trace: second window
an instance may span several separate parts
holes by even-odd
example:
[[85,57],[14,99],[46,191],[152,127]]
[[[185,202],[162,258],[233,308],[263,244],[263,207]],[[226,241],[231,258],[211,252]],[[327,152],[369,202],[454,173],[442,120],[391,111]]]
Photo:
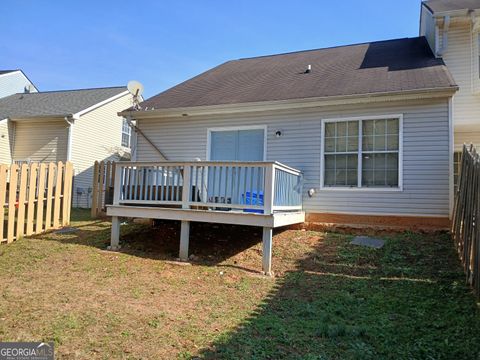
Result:
[[385,118],[383,119],[370,119],[346,121],[326,121],[324,125],[323,147],[324,163],[323,186],[328,187],[395,188],[399,187],[400,123],[400,118]]

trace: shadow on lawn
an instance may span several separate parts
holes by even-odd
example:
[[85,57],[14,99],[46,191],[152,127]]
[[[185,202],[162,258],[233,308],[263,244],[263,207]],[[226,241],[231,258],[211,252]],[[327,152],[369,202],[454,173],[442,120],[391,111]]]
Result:
[[384,249],[378,250],[360,248],[349,244],[349,237],[330,234],[303,259],[298,262],[295,270],[286,273],[277,283],[276,287],[260,307],[234,331],[220,336],[210,348],[202,351],[199,357],[212,359],[479,359],[480,327],[480,318],[471,292],[464,285],[464,278],[448,235],[422,236],[411,234],[398,235],[389,238]]
[[[262,241],[262,228],[221,224],[196,223],[192,222],[190,233],[190,245],[189,252],[192,256],[192,262],[204,265],[217,265],[229,258],[240,253]],[[173,260],[178,259],[180,231],[180,221],[161,220],[156,222],[154,227],[146,225],[134,224],[122,225],[120,242],[121,246],[120,252],[135,256],[147,258],[167,260]],[[67,236],[58,237],[54,236],[42,236],[42,239],[74,244],[91,246],[105,250],[110,243],[110,235],[111,227],[108,219],[91,222],[90,213],[86,211],[76,210],[74,214],[74,222],[89,222],[85,225],[77,224],[74,228],[80,230],[71,233]],[[242,268],[246,271],[257,272],[252,269]],[[241,268],[235,265],[224,265],[229,266]]]

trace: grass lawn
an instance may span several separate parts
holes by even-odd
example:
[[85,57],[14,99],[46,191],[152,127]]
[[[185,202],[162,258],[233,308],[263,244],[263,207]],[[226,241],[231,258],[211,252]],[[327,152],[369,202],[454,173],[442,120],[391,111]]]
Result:
[[179,225],[167,222],[157,231],[141,225],[122,225],[123,251],[119,253],[105,251],[109,238],[109,222],[89,219],[88,211],[75,211],[73,225],[79,230],[69,233],[52,233],[0,246],[0,341],[55,341],[58,359],[183,359],[196,358],[219,359],[480,359],[480,314],[471,292],[464,284],[464,277],[448,235],[383,234],[387,245],[378,251],[350,245],[351,235],[290,230],[275,233],[273,246],[275,279],[259,276],[261,265],[261,229],[193,224],[191,232],[191,251],[194,255],[191,266],[174,263],[178,248]]

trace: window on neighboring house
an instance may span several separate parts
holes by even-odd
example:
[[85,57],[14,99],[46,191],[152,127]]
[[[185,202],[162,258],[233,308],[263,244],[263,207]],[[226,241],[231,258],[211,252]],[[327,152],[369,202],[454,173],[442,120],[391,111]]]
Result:
[[324,162],[323,187],[332,187],[385,188],[394,188],[399,187],[400,125],[400,118],[388,118],[384,119],[371,119],[347,121],[325,121],[324,126],[324,137],[323,141],[324,151]]
[[131,143],[131,129],[127,120],[125,119],[123,119],[122,132],[122,136],[121,145],[125,147],[130,147]]

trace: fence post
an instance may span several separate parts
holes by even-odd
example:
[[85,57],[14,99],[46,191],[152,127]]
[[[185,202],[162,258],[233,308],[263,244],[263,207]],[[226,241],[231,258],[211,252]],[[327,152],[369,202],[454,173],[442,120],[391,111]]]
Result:
[[9,194],[8,209],[7,240],[8,244],[14,240],[15,233],[15,212],[17,191],[18,177],[18,165],[15,164],[11,166],[10,171]]
[[7,183],[8,169],[7,165],[0,165],[0,242],[4,242],[4,230],[5,210],[5,206],[7,190]]
[[71,162],[66,162],[64,169],[64,174],[63,199],[62,206],[63,204],[62,213],[62,226],[67,226],[70,222],[70,211],[71,207],[72,189],[73,171],[73,167]]
[[102,160],[99,165],[99,181],[98,192],[98,196],[97,200],[98,200],[96,207],[97,214],[101,212],[102,212],[102,206],[104,195],[105,175],[105,164]]
[[91,211],[91,217],[95,218],[97,215],[97,209],[96,209],[98,201],[98,196],[99,176],[99,162],[95,161],[94,165],[93,184],[92,194]]
[[110,192],[112,173],[112,162],[108,161],[106,164],[105,175],[105,193],[104,200],[102,203],[102,211],[106,211],[106,206],[107,202],[110,197],[111,190]]

